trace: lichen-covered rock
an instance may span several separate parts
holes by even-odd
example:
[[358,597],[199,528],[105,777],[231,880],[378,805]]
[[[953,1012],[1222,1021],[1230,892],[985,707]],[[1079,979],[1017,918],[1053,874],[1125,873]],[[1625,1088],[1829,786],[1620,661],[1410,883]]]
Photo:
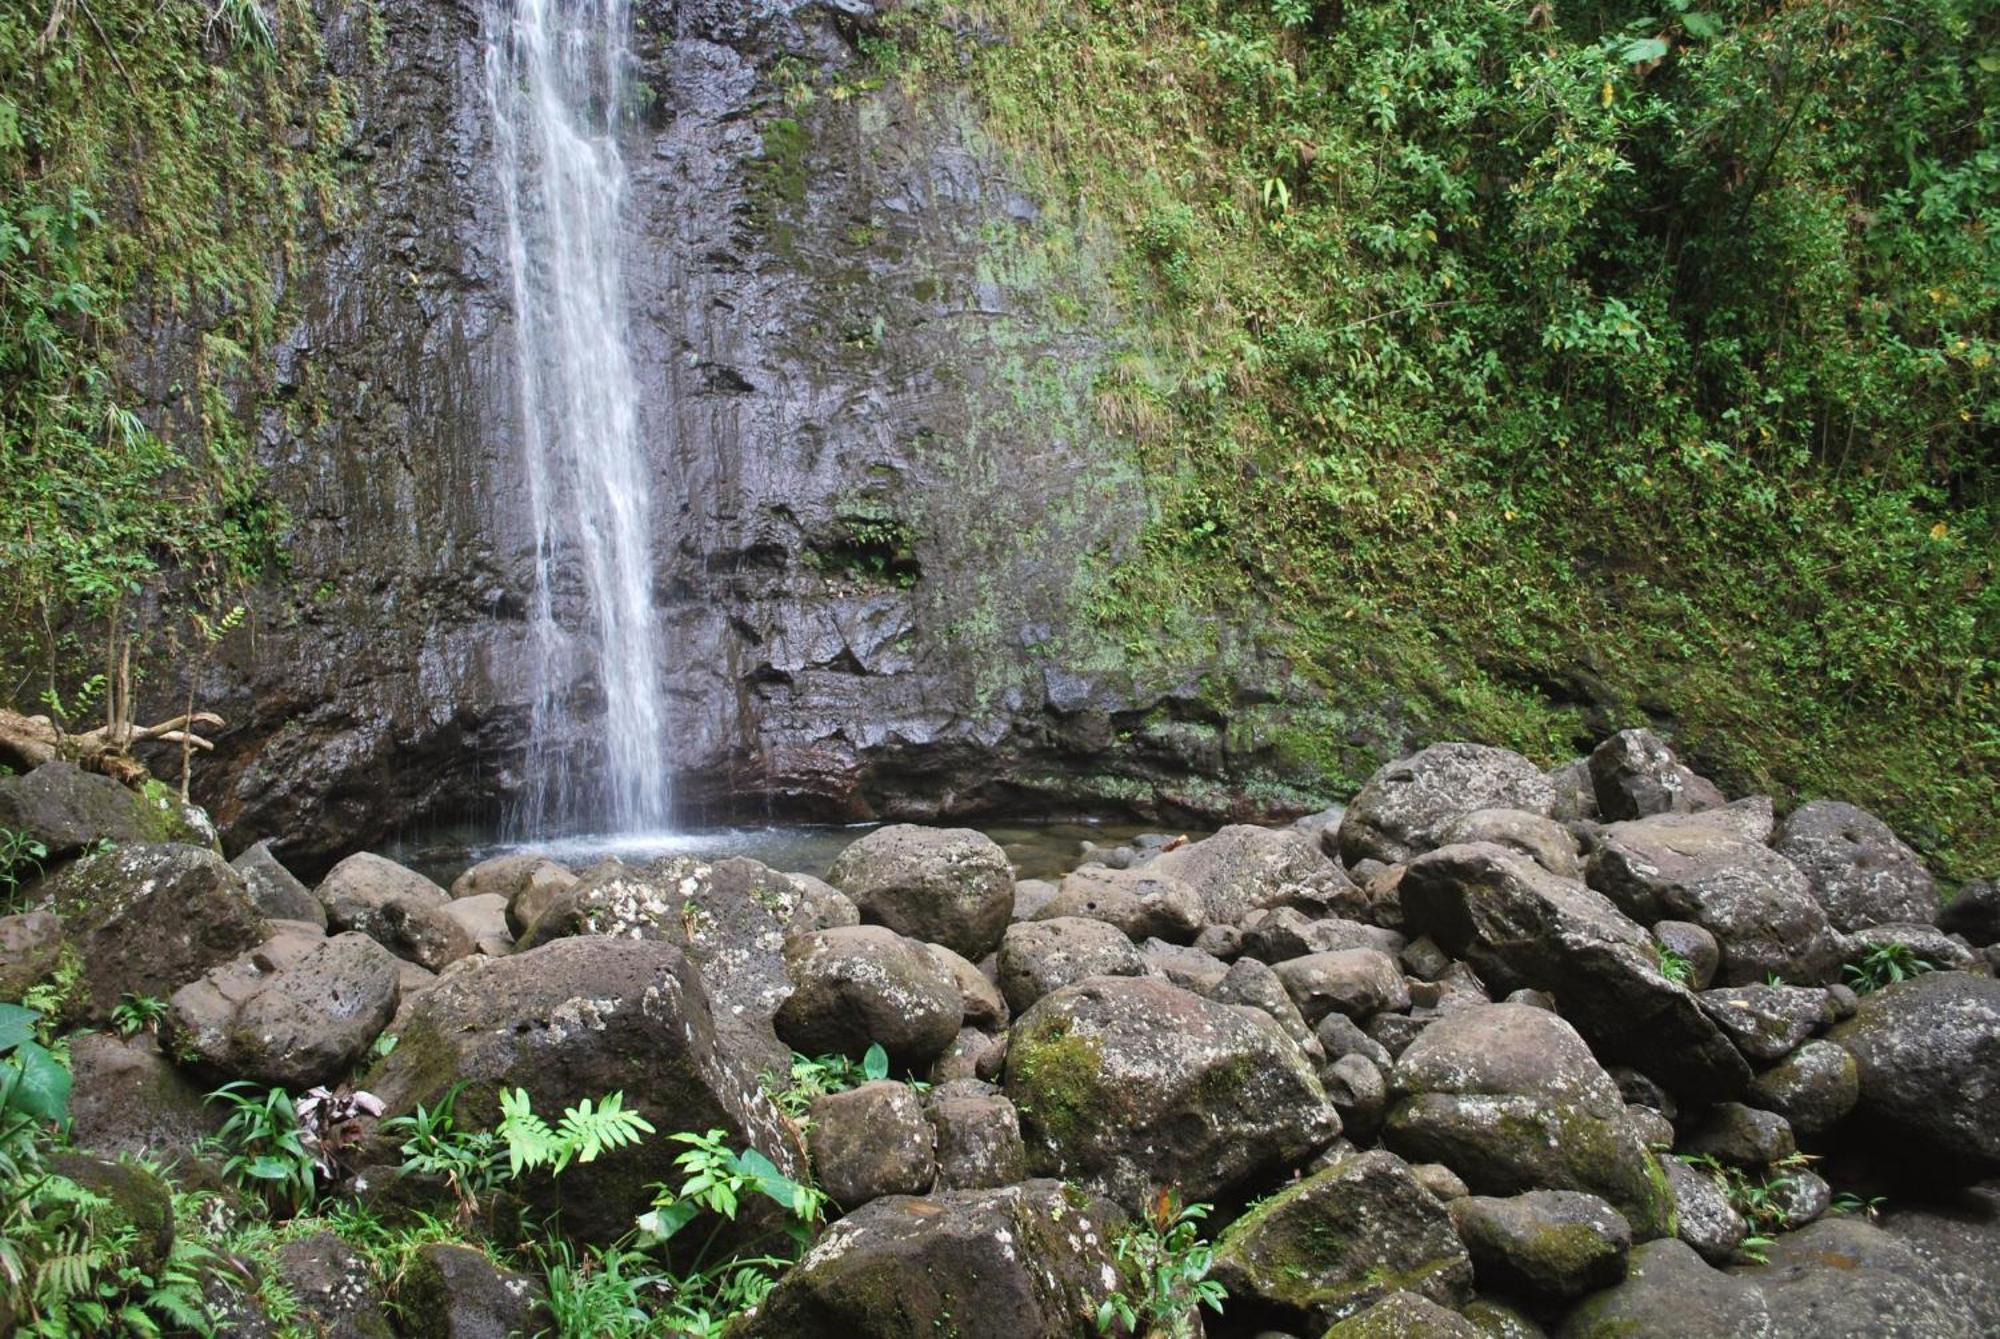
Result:
[[1329,1328],[1321,1339],[1485,1339],[1482,1331],[1466,1318],[1415,1293],[1400,1291],[1391,1293],[1365,1310]]
[[[46,763],[23,774],[0,777],[0,829],[18,833],[43,845],[50,863],[71,857],[102,840],[123,843],[188,841],[194,834],[181,830],[168,816],[148,809],[144,798],[108,776],[84,771],[71,762],[57,760]],[[195,844],[206,845],[214,839],[211,830],[205,838],[195,837]]]
[[937,829],[905,824],[883,827],[851,843],[835,860],[827,880],[853,901],[865,922],[883,925],[910,937],[944,945],[974,962],[996,949],[1014,908],[1012,871],[1003,849],[991,839],[972,829]]
[[1724,1102],[1711,1107],[1698,1127],[1682,1144],[1686,1152],[1715,1159],[1720,1162],[1752,1170],[1767,1168],[1789,1157],[1797,1151],[1794,1133],[1782,1116],[1737,1102]]
[[327,908],[327,925],[335,931],[356,931],[377,941],[397,956],[434,972],[477,951],[475,941],[462,925],[445,913],[451,899],[444,889],[417,872],[370,853],[356,853],[337,864],[317,888],[317,895]]
[[1791,862],[1742,830],[1729,808],[1696,815],[1665,814],[1603,827],[1587,863],[1587,882],[1642,925],[1669,918],[1695,922],[1715,935],[1722,956],[1717,980],[1726,985],[1751,984],[1774,974],[1791,983],[1820,984],[1832,978],[1840,962],[1841,944],[1803,873]]
[[880,1043],[899,1067],[922,1070],[957,1037],[963,1018],[963,1001],[956,979],[919,943],[882,926],[863,925],[818,931],[789,940],[784,950],[786,970],[795,988],[774,1016],[778,1036],[794,1049],[810,1054],[838,1053],[860,1058],[871,1044]]
[[1597,805],[1587,757],[1577,758],[1550,770],[1546,774],[1556,798],[1549,814],[1553,820],[1561,824],[1595,823],[1601,816]]
[[1664,1239],[1637,1246],[1629,1258],[1625,1281],[1582,1300],[1555,1331],[1556,1339],[1805,1339],[1815,1331],[1774,1331],[1769,1308],[1755,1282],[1710,1268],[1684,1241]]
[[1332,1011],[1354,1018],[1366,1018],[1385,1011],[1400,1012],[1410,1007],[1410,993],[1396,959],[1378,949],[1356,948],[1292,958],[1276,965],[1275,972],[1307,1023],[1315,1024]]
[[1556,877],[1517,853],[1487,843],[1439,848],[1411,862],[1402,882],[1402,899],[1411,928],[1430,935],[1444,950],[1467,961],[1496,992],[1530,987],[1551,992],[1572,1022],[1607,1061],[1633,1065],[1676,1091],[1701,1100],[1738,1094],[1751,1078],[1747,1063],[1687,989],[1665,978],[1647,933],[1589,887]]
[[83,962],[84,1010],[89,1021],[104,1022],[124,993],[164,998],[213,967],[255,947],[264,937],[264,924],[239,874],[210,849],[183,844],[133,845],[88,854],[36,886],[48,907],[62,918],[66,938]]
[[1203,900],[1187,884],[1151,868],[1113,869],[1102,866],[1084,866],[1065,876],[1054,896],[1033,913],[1033,919],[1043,920],[1067,917],[1084,917],[1110,923],[1134,941],[1153,937],[1176,943],[1189,943],[1206,922]]
[[1442,1204],[1422,1187],[1403,1160],[1383,1151],[1353,1154],[1280,1191],[1231,1225],[1217,1244],[1212,1273],[1231,1293],[1231,1308],[1311,1333],[1363,1310],[1393,1291],[1406,1290],[1451,1307],[1470,1300],[1473,1282],[1472,1265]]
[[1460,816],[1445,824],[1439,834],[1439,846],[1487,842],[1519,852],[1558,877],[1575,880],[1583,878],[1583,866],[1575,838],[1558,822],[1542,814],[1513,809],[1481,809]]
[[1827,1131],[1852,1112],[1860,1098],[1859,1069],[1851,1052],[1831,1041],[1811,1041],[1754,1079],[1749,1096],[1753,1104],[1783,1116],[1799,1134],[1814,1135]]
[[935,1133],[937,1185],[940,1190],[986,1189],[1016,1183],[1027,1177],[1026,1153],[1016,1109],[1008,1098],[984,1084],[963,1083],[934,1087],[926,1107]]
[[1973,880],[1964,884],[1940,913],[1937,919],[1938,928],[1948,933],[1962,935],[1973,944],[1983,946],[2000,943],[2000,880]]
[[1879,818],[1851,804],[1820,800],[1802,805],[1785,820],[1772,845],[1803,871],[1834,927],[1848,931],[1889,923],[1935,923],[1940,905],[1935,883],[1919,857]]
[[53,974],[60,966],[65,942],[61,918],[52,912],[36,910],[0,917],[0,1001],[16,1002],[30,989]]
[[324,1231],[286,1242],[277,1247],[278,1273],[283,1285],[296,1301],[306,1331],[324,1339],[393,1339],[395,1332],[388,1319],[384,1299],[365,1258],[334,1233]]
[[1093,976],[1139,976],[1145,968],[1136,948],[1121,930],[1105,922],[1077,916],[1012,923],[1006,930],[998,951],[998,980],[1009,1007],[1018,1014],[1052,991]]
[[1940,1283],[1916,1251],[1860,1216],[1832,1216],[1794,1232],[1780,1234],[1767,1249],[1769,1264],[1739,1271],[1759,1287],[1767,1304],[1775,1336],[1821,1339],[1975,1339],[1986,1332],[1977,1328],[1968,1296]]
[[1323,1052],[1316,1037],[1274,970],[1262,962],[1247,957],[1236,961],[1210,994],[1217,1002],[1247,1005],[1261,1010],[1275,1021],[1309,1058],[1321,1058]]
[[1733,1207],[1716,1176],[1677,1157],[1661,1160],[1674,1200],[1677,1237],[1714,1265],[1724,1265],[1735,1259],[1738,1247],[1749,1232],[1749,1225]]
[[508,925],[517,940],[524,939],[532,927],[559,895],[573,887],[580,881],[578,874],[552,861],[541,860],[528,867],[508,893]]
[[305,921],[325,926],[328,920],[325,905],[275,857],[268,838],[248,848],[229,863],[243,878],[248,892],[259,913],[269,919]]
[[1846,964],[1864,964],[1870,954],[1881,949],[1905,950],[1936,968],[1963,971],[1972,969],[1980,959],[1968,946],[1934,925],[1890,922],[1860,928],[1845,936],[1843,959]]
[[1256,1011],[1215,1003],[1156,979],[1099,977],[1053,992],[1016,1020],[1005,1066],[1005,1089],[1019,1110],[1032,1170],[1082,1179],[1135,1206],[1156,1188],[1175,1187],[1189,1200],[1209,1199],[1295,1163],[1339,1132],[1339,1120],[1305,1057],[1274,1023]]
[[1175,879],[1195,892],[1209,924],[1234,924],[1254,910],[1283,905],[1299,906],[1324,913],[1357,914],[1365,908],[1365,899],[1340,867],[1326,856],[1312,839],[1296,831],[1241,825],[1226,826],[1213,835],[1161,855],[1145,867],[1155,875]]
[[974,964],[942,945],[926,944],[926,951],[950,973],[959,987],[963,1009],[962,1025],[989,1031],[1004,1029],[1011,1018],[1011,1011],[997,984],[991,980]]
[[1600,1197],[1582,1192],[1550,1190],[1505,1197],[1469,1196],[1452,1201],[1448,1208],[1451,1223],[1468,1250],[1481,1290],[1550,1301],[1565,1301],[1622,1281],[1633,1237],[1626,1219]]
[[408,897],[425,904],[441,904],[450,900],[449,893],[424,875],[377,854],[362,852],[347,857],[332,867],[315,890],[315,894],[330,910],[344,899],[352,901],[357,907],[377,905],[396,897]]
[[817,1181],[838,1207],[849,1212],[872,1200],[891,1195],[919,1195],[929,1190],[935,1176],[934,1133],[920,1100],[908,1084],[882,1080],[818,1098],[811,1106],[808,1145]]
[[1311,954],[1358,948],[1369,948],[1393,955],[1400,953],[1406,945],[1405,937],[1395,931],[1342,917],[1311,917],[1294,907],[1279,907],[1249,914],[1242,925],[1242,955],[1272,964]]
[[1720,965],[1720,948],[1714,936],[1708,930],[1692,922],[1668,919],[1655,922],[1650,929],[1657,943],[1664,949],[1676,955],[1686,964],[1687,979],[1681,983],[1698,992],[1708,989],[1712,984]]
[[941,1192],[924,1198],[890,1197],[873,1201],[833,1226],[753,1312],[730,1326],[731,1339],[793,1339],[814,1335],[839,1335],[851,1339],[897,1339],[950,1334],[1017,1337],[1092,1334],[1098,1302],[1122,1282],[1113,1247],[1124,1220],[1113,1206],[1052,1181],[1042,1180],[991,1190]]
[[1687,813],[1721,806],[1725,799],[1714,786],[1679,763],[1671,748],[1651,731],[1630,728],[1605,739],[1589,756],[1587,765],[1596,806],[1603,820],[1614,822],[1667,813]]
[[346,933],[315,942],[304,936],[283,936],[211,971],[173,994],[161,1030],[162,1043],[177,1057],[217,1075],[295,1089],[334,1083],[360,1058],[394,1015],[400,991],[397,963],[388,951],[365,935]]
[[[557,1116],[565,1107],[617,1091],[661,1132],[722,1129],[733,1147],[757,1147],[790,1175],[803,1173],[803,1161],[782,1118],[758,1086],[760,1057],[730,1054],[718,1034],[698,973],[679,948],[659,942],[579,936],[502,958],[476,958],[458,966],[421,995],[399,1023],[399,1045],[361,1081],[386,1102],[390,1117],[437,1104],[453,1083],[465,1083],[456,1103],[457,1118],[467,1128],[490,1128],[498,1119],[498,1091],[525,1087],[537,1112]],[[649,1186],[675,1177],[672,1159],[681,1147],[660,1136],[566,1170],[561,1199],[564,1222],[581,1234],[603,1240],[625,1231],[653,1198]]]
[[1856,1061],[1859,1089],[1857,1113],[1900,1144],[1911,1143],[1943,1156],[1940,1169],[1969,1176],[2000,1164],[2000,980],[1953,972],[1935,972],[1877,990],[1864,998],[1855,1017],[1832,1031],[1828,1038],[1848,1051]]
[[1704,1012],[1724,1030],[1746,1058],[1756,1064],[1769,1065],[1794,1051],[1820,1026],[1830,1020],[1825,991],[1815,988],[1757,984],[1704,991],[1697,997]]
[[1357,1139],[1370,1139],[1376,1134],[1386,1113],[1388,1098],[1388,1085],[1382,1067],[1366,1057],[1356,1054],[1348,1054],[1333,1061],[1321,1071],[1322,1084],[1340,1117],[1347,1133]]
[[1446,828],[1460,817],[1484,809],[1506,808],[1544,816],[1550,814],[1556,795],[1546,776],[1525,758],[1506,750],[1467,743],[1440,743],[1378,769],[1351,802],[1340,826],[1340,853],[1349,864],[1370,857],[1391,865],[1403,863],[1441,844]]
[[204,1103],[204,1092],[169,1062],[153,1036],[144,1032],[128,1039],[104,1033],[84,1033],[70,1040],[70,1064],[72,1075],[70,1138],[77,1147],[111,1155],[158,1156],[177,1150],[188,1150],[219,1131],[225,1116],[215,1105]]
[[500,1267],[482,1249],[450,1242],[433,1242],[417,1247],[393,1282],[394,1297],[404,1339],[503,1339],[542,1332],[551,1322],[542,1284],[532,1276]]
[[1617,1088],[1570,1025],[1552,1013],[1517,1004],[1498,1004],[1447,1015],[1433,1022],[1397,1059],[1393,1084],[1402,1097],[1392,1108],[1385,1130],[1384,1144],[1412,1161],[1440,1161],[1459,1173],[1476,1193],[1509,1196],[1534,1189],[1582,1190],[1602,1196],[1624,1215],[1639,1240],[1669,1232],[1672,1206],[1661,1169],[1633,1131]]
[[2000,1335],[2000,1290],[1992,1285],[2000,1276],[2000,1185],[1989,1182],[1941,1200],[1913,1200],[1890,1205],[1880,1220],[1883,1230],[1921,1259],[1941,1289],[1964,1302],[1973,1320],[1972,1333],[1984,1336]]
[[1171,944],[1155,939],[1147,941],[1140,946],[1142,963],[1147,974],[1161,977],[1182,988],[1198,994],[1212,995],[1231,968],[1231,964],[1202,949]]

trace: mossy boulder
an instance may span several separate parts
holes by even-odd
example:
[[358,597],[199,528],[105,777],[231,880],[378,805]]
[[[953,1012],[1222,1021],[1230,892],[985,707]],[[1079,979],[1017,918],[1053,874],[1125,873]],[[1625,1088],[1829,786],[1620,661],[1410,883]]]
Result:
[[865,922],[883,925],[915,939],[941,944],[974,962],[996,949],[1013,912],[1013,873],[1003,848],[982,833],[969,829],[930,828],[898,823],[869,833],[845,848],[829,870],[827,881],[853,901]]
[[143,1272],[152,1273],[172,1253],[175,1237],[172,1189],[164,1180],[134,1163],[81,1152],[55,1152],[48,1157],[48,1169],[109,1202],[107,1207],[96,1212],[95,1220],[108,1234],[127,1227],[134,1233],[128,1261]]
[[1189,1200],[1206,1200],[1292,1166],[1339,1133],[1340,1120],[1302,1052],[1269,1017],[1257,1011],[1216,1003],[1155,978],[1096,977],[1047,995],[1017,1020],[1010,1039],[1003,1083],[1019,1111],[1032,1171],[1079,1178],[1130,1207],[1140,1205],[1155,1188],[1173,1186]]
[[[1692,1248],[1680,1240],[1664,1239],[1639,1245],[1631,1254],[1624,1280],[1579,1302],[1554,1332],[1556,1339],[1739,1339],[1774,1335],[1771,1313],[1753,1277],[1736,1277],[1708,1266]],[[1808,1330],[1795,1332],[1802,1337],[1825,1332]]]
[[71,1137],[76,1145],[99,1153],[162,1156],[192,1150],[201,1139],[218,1133],[225,1115],[217,1106],[204,1103],[204,1091],[169,1061],[152,1035],[143,1032],[129,1039],[102,1033],[83,1034],[71,1039]]
[[1413,1292],[1393,1292],[1363,1311],[1326,1330],[1323,1339],[1486,1339],[1481,1330],[1463,1316]]
[[1479,1195],[1513,1195],[1537,1189],[1581,1190],[1601,1196],[1625,1216],[1638,1240],[1672,1234],[1672,1200],[1663,1172],[1629,1121],[1618,1089],[1570,1025],[1552,1012],[1519,1004],[1498,1004],[1453,1013],[1435,1021],[1398,1057],[1392,1082],[1401,1097],[1392,1108],[1383,1134],[1387,1146],[1412,1161],[1445,1163]]
[[1442,843],[1446,830],[1455,820],[1479,810],[1503,808],[1546,817],[1555,805],[1555,790],[1545,774],[1526,758],[1504,749],[1469,743],[1439,743],[1378,768],[1348,806],[1339,829],[1339,852],[1350,865],[1367,857],[1392,865],[1403,863]]
[[418,1247],[393,1283],[393,1295],[404,1339],[507,1339],[511,1336],[541,1333],[550,1323],[543,1285],[533,1277],[497,1265],[486,1253],[472,1246],[448,1242],[434,1242]]
[[1449,1217],[1470,1255],[1482,1290],[1506,1295],[1561,1302],[1615,1284],[1624,1278],[1632,1234],[1627,1220],[1600,1197],[1577,1191],[1535,1191],[1512,1197],[1466,1196],[1450,1203]]
[[964,1018],[964,998],[953,972],[929,952],[926,945],[881,926],[864,925],[826,929],[795,937],[785,945],[785,968],[794,988],[775,1013],[776,1034],[792,1047],[807,1054],[838,1053],[859,1059],[872,1044],[881,1044],[896,1065],[920,1071],[952,1044]]
[[1393,1291],[1406,1290],[1451,1307],[1463,1304],[1473,1295],[1473,1265],[1443,1205],[1423,1187],[1401,1159],[1380,1150],[1352,1155],[1284,1189],[1232,1224],[1218,1244],[1212,1274],[1230,1291],[1230,1315],[1253,1317],[1276,1327],[1316,1331],[1363,1310]]
[[71,857],[103,840],[115,843],[175,842],[212,847],[217,835],[203,810],[183,803],[176,790],[154,780],[137,792],[104,775],[85,771],[69,761],[51,761],[21,775],[0,777],[0,829],[19,833],[40,843],[46,850],[45,860],[52,863]]

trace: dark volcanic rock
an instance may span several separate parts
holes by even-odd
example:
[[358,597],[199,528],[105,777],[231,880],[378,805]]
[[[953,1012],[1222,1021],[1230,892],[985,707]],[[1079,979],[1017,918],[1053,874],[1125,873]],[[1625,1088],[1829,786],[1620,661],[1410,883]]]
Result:
[[1969,1296],[1945,1285],[1926,1266],[1922,1257],[1894,1236],[1858,1217],[1832,1216],[1798,1231],[1779,1235],[1768,1249],[1769,1265],[1740,1272],[1763,1291],[1775,1335],[1838,1339],[1973,1339],[1985,1332],[1976,1328]]
[[1055,989],[1095,976],[1137,976],[1143,974],[1143,960],[1125,933],[1109,923],[1079,917],[1063,917],[1009,925],[999,948],[997,966],[999,983],[1009,1008],[1018,1014]]
[[1598,811],[1604,821],[1622,821],[1666,813],[1686,813],[1720,806],[1725,799],[1715,787],[1680,764],[1669,746],[1648,730],[1623,730],[1601,742],[1589,757],[1587,766]]
[[1939,903],[1934,881],[1915,852],[1898,839],[1884,822],[1857,806],[1831,801],[1814,801],[1801,806],[1785,820],[1772,845],[1805,873],[1831,922],[1842,931],[1889,923],[1932,923],[1937,919]]
[[1632,1252],[1625,1281],[1583,1300],[1554,1332],[1559,1339],[1805,1339],[1816,1331],[1774,1331],[1770,1310],[1753,1277],[1738,1278],[1712,1268],[1682,1241],[1666,1239],[1643,1244]]
[[1364,899],[1345,874],[1310,838],[1296,831],[1233,824],[1201,840],[1159,856],[1146,867],[1153,874],[1178,880],[1197,895],[1205,920],[1216,925],[1239,922],[1254,910],[1285,905],[1356,914],[1365,906]]
[[1549,1190],[1504,1197],[1469,1196],[1451,1201],[1449,1219],[1466,1245],[1482,1289],[1506,1295],[1548,1300],[1568,1300],[1624,1280],[1632,1230],[1624,1218],[1600,1197],[1582,1192]]
[[920,1070],[943,1051],[958,1034],[963,1017],[963,998],[953,975],[920,944],[879,925],[832,928],[792,939],[785,948],[787,970],[796,988],[775,1014],[777,1033],[792,1047],[808,1054],[839,1053],[860,1058],[871,1044],[880,1043],[897,1065]]
[[1943,1155],[1937,1170],[1971,1176],[2000,1164],[2000,980],[1952,972],[1936,972],[1884,988],[1865,997],[1855,1017],[1832,1031],[1830,1039],[1853,1055],[1859,1076],[1859,1111],[1897,1142],[1907,1141]]
[[1014,908],[1012,872],[1003,849],[990,839],[972,829],[933,829],[904,824],[881,828],[848,845],[829,870],[828,880],[855,903],[864,921],[879,924],[916,939],[940,944],[975,961],[996,949]]
[[853,1210],[872,1200],[891,1195],[919,1195],[930,1189],[935,1173],[934,1132],[918,1096],[906,1083],[883,1081],[866,1083],[852,1090],[823,1096],[811,1104],[808,1145],[818,1183],[841,1210]]
[[417,1247],[394,1282],[394,1296],[405,1339],[508,1339],[512,1336],[535,1333],[550,1323],[542,1284],[531,1276],[497,1266],[481,1249],[448,1242],[433,1242]]
[[1442,843],[1447,826],[1463,816],[1483,809],[1506,808],[1546,816],[1554,806],[1554,791],[1546,776],[1523,757],[1505,750],[1467,743],[1442,743],[1378,769],[1350,804],[1340,827],[1340,853],[1350,864],[1366,857],[1399,864]]
[[326,907],[317,896],[278,861],[267,840],[258,842],[231,861],[231,865],[244,879],[248,893],[261,914],[267,918],[311,922],[324,927],[327,921]]

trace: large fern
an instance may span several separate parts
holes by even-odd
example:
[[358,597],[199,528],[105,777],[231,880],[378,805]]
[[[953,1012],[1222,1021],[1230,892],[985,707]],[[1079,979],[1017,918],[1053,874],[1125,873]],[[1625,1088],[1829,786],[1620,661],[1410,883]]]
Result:
[[507,1148],[511,1175],[547,1167],[552,1175],[558,1175],[572,1162],[589,1163],[607,1150],[639,1143],[644,1135],[654,1133],[654,1128],[639,1112],[624,1109],[622,1092],[611,1093],[595,1103],[586,1097],[579,1105],[566,1108],[558,1125],[553,1128],[533,1111],[531,1098],[524,1088],[500,1092],[502,1119],[498,1131]]

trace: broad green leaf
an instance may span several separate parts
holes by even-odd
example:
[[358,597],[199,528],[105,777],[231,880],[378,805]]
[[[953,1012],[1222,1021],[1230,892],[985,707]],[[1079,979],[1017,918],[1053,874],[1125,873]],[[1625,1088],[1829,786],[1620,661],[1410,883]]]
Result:
[[13,1004],[0,1004],[0,1051],[6,1051],[34,1038],[34,1023],[41,1017],[37,1011]]
[[877,1081],[886,1078],[889,1072],[889,1059],[885,1049],[879,1042],[870,1046],[864,1056],[863,1063],[863,1071],[868,1081]]
[[1703,40],[1711,40],[1721,35],[1723,28],[1721,22],[1713,15],[1706,12],[1690,12],[1681,17],[1683,28],[1690,36]]
[[10,1067],[18,1066],[19,1078],[12,1084],[9,1100],[10,1105],[39,1121],[58,1123],[67,1122],[71,1079],[69,1072],[45,1049],[34,1041],[21,1042],[7,1063]]
[[700,1205],[690,1200],[682,1199],[658,1206],[638,1219],[638,1226],[641,1232],[659,1241],[668,1240],[700,1215]]
[[1658,37],[1636,38],[1625,46],[1622,52],[1622,58],[1628,65],[1638,65],[1662,59],[1668,54],[1669,46],[1665,40]]

